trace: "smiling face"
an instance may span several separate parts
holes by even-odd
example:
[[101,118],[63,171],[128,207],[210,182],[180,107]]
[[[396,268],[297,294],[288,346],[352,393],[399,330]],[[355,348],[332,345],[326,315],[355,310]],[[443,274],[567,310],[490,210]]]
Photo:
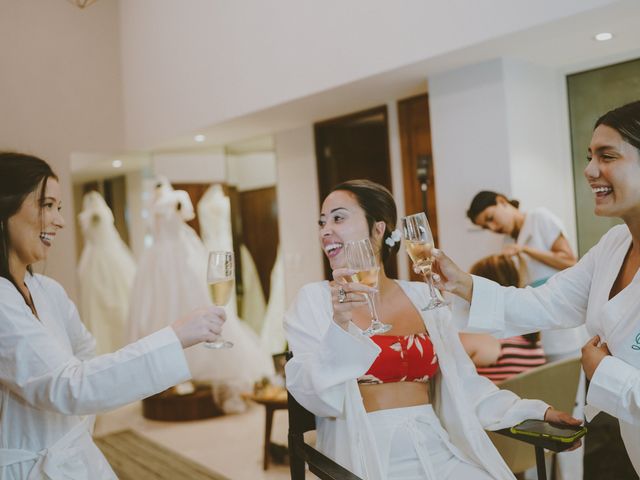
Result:
[[332,269],[343,268],[347,265],[343,249],[346,242],[370,237],[368,224],[364,210],[360,206],[354,194],[347,191],[338,190],[328,194],[323,203],[319,220],[319,234],[323,250],[329,261]]
[[635,147],[624,140],[617,130],[605,125],[599,125],[594,131],[588,153],[589,162],[584,173],[595,196],[595,214],[599,216],[619,217],[625,220],[635,218],[636,222],[640,215],[640,152]]
[[517,209],[504,198],[499,195],[496,199],[497,204],[488,207],[478,214],[474,221],[475,224],[499,234],[511,235],[516,225],[516,219]]
[[20,208],[15,214],[8,219],[9,239],[10,244],[9,251],[9,261],[12,272],[18,273],[30,265],[46,258],[49,249],[53,244],[57,231],[64,226],[64,220],[60,214],[61,202],[61,191],[57,180],[53,178],[47,178],[44,193],[44,200],[40,200],[40,186],[27,195]]

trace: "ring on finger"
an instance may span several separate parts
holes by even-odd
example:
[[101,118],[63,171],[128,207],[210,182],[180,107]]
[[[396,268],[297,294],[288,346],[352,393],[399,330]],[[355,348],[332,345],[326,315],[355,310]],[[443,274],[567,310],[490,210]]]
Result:
[[339,303],[343,303],[346,301],[347,297],[347,295],[345,291],[342,287],[339,287],[338,292],[338,301]]

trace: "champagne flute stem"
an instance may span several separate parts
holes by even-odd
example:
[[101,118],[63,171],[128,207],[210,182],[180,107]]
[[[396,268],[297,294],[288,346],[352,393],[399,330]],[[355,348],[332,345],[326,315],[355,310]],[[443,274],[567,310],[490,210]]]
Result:
[[433,299],[438,299],[439,301],[439,297],[433,283],[433,280],[432,273],[431,269],[423,268],[422,272],[424,279],[428,286],[430,295]]
[[378,294],[377,290],[375,293],[371,294],[367,293],[365,295],[367,299],[369,306],[370,313],[372,318],[372,324],[376,324],[379,322],[378,317],[375,299]]
[[431,296],[436,299],[440,300],[440,298],[438,294],[438,292],[433,283],[433,274],[431,271],[428,275],[428,282]]

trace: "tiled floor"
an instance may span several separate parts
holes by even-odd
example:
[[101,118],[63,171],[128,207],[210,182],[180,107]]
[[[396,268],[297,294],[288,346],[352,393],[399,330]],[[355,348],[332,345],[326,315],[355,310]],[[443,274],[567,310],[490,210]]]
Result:
[[[288,467],[273,465],[266,471],[262,471],[262,457],[265,413],[264,408],[258,405],[251,405],[248,411],[242,414],[228,415],[207,420],[190,422],[162,422],[146,420],[141,416],[141,403],[136,403],[106,414],[99,416],[96,424],[95,435],[100,436],[111,432],[129,428],[168,448],[175,450],[186,457],[203,465],[233,480],[284,480],[290,478]],[[287,428],[287,410],[275,411],[272,435],[272,441],[281,444],[286,444]]]

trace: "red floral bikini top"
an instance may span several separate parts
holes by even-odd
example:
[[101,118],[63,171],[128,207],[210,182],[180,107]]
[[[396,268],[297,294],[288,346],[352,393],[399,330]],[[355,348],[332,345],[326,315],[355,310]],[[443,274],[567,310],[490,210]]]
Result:
[[438,372],[438,361],[431,341],[427,333],[419,333],[404,336],[386,335],[375,335],[370,338],[381,348],[381,352],[370,367],[366,374],[357,379],[359,384],[377,384],[410,381],[425,383]]

